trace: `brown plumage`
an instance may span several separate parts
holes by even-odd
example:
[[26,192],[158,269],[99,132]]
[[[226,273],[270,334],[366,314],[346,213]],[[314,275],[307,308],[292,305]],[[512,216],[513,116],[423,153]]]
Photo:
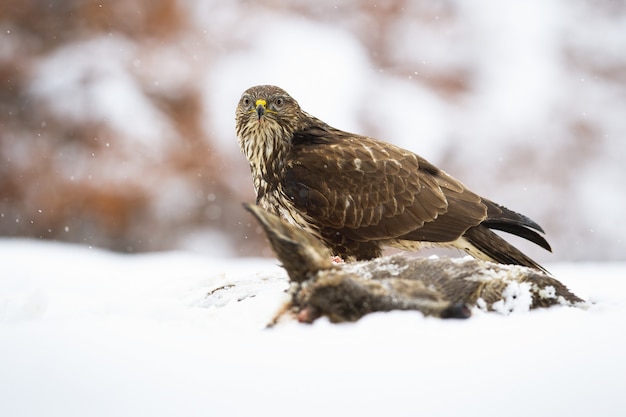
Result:
[[381,256],[383,246],[390,246],[413,250],[432,245],[457,247],[480,259],[509,264],[517,264],[544,270],[541,266],[492,231],[496,229],[521,236],[550,251],[549,243],[537,232],[544,232],[539,225],[527,217],[507,209],[470,191],[459,181],[412,152],[375,139],[338,130],[301,110],[297,102],[278,86],[254,86],[243,93],[236,110],[236,130],[241,148],[250,163],[258,204],[321,239],[335,254],[347,259],[363,260]]
[[400,255],[378,258],[373,260],[339,265],[331,263],[330,250],[312,235],[257,206],[244,204],[245,208],[257,219],[265,231],[275,252],[289,276],[291,284],[291,300],[279,313],[274,323],[286,312],[291,312],[301,321],[310,322],[321,316],[327,316],[333,322],[354,321],[371,312],[398,310],[416,310],[428,315],[444,318],[468,318],[473,307],[505,314],[514,311],[559,305],[585,307],[585,301],[578,297],[559,281],[534,269],[513,265],[504,265],[473,259],[430,259],[410,258]]

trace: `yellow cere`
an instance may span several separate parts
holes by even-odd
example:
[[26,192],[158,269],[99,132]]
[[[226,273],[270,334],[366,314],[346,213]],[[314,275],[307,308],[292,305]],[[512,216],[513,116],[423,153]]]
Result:
[[267,100],[260,99],[256,101],[255,106],[256,107],[258,107],[260,105],[265,108],[267,104],[266,101]]

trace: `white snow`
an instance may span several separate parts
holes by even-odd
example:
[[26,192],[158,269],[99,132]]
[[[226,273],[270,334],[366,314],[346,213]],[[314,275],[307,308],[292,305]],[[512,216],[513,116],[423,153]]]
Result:
[[501,314],[506,315],[517,312],[525,312],[529,310],[532,303],[531,284],[524,282],[520,283],[518,282],[510,282],[502,293],[503,299],[492,304],[493,310]]
[[0,416],[134,416],[281,415],[508,416],[626,416],[622,390],[626,381],[624,322],[626,310],[626,263],[549,264],[548,268],[573,291],[593,303],[588,310],[560,307],[504,316],[477,310],[470,320],[443,320],[424,317],[415,311],[372,314],[354,324],[334,325],[323,319],[310,326],[286,321],[269,330],[263,327],[285,300],[286,275],[273,259],[210,259],[182,251],[144,255],[119,255],[85,247],[25,240],[0,239]]

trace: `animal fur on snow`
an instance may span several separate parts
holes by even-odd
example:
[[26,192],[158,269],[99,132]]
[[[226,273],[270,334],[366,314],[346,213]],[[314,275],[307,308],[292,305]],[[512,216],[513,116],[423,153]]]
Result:
[[330,251],[315,237],[257,206],[245,204],[245,208],[254,215],[264,229],[275,252],[289,276],[291,283],[291,302],[277,315],[275,322],[286,312],[293,312],[300,321],[311,322],[321,316],[326,316],[333,322],[354,321],[371,312],[398,310],[416,310],[428,315],[444,318],[468,318],[473,307],[505,314],[515,311],[555,305],[582,306],[586,302],[574,294],[558,280],[535,269],[514,265],[505,265],[468,258],[459,259],[439,258],[409,258],[401,255],[389,256],[361,262],[342,264],[333,264]]

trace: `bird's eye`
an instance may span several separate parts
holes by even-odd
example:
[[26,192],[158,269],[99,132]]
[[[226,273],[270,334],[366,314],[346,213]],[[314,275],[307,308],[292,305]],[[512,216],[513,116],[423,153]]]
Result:
[[243,106],[247,108],[250,107],[252,102],[250,98],[248,97],[244,97],[243,96],[242,101]]
[[282,108],[285,102],[284,98],[281,97],[277,97],[273,102],[273,107],[276,109],[278,109]]

